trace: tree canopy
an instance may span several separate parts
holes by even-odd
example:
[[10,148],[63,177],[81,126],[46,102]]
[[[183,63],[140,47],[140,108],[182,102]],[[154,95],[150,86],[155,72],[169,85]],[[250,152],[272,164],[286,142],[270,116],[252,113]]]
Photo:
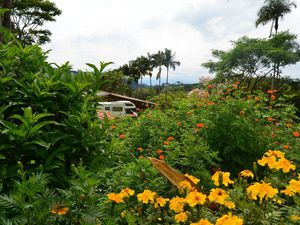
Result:
[[[201,65],[208,69],[210,73],[215,73],[218,79],[222,80],[227,79],[235,79],[241,82],[246,82],[254,88],[260,80],[272,75],[273,68],[272,65],[277,64],[279,69],[287,65],[294,64],[300,61],[300,49],[299,45],[296,41],[296,35],[286,32],[282,32],[277,35],[269,39],[262,39],[243,37],[232,43],[234,47],[227,51],[213,50],[212,54],[218,60],[214,61],[211,60]],[[255,79],[254,83],[250,84],[253,79],[254,77]]]
[[55,21],[55,17],[61,14],[63,12],[56,7],[55,3],[48,0],[13,0],[10,15],[10,17],[12,24],[11,30],[16,34],[17,39],[24,45],[29,45],[34,43],[43,44],[50,41],[51,32],[47,29],[41,29],[45,22],[50,22]]

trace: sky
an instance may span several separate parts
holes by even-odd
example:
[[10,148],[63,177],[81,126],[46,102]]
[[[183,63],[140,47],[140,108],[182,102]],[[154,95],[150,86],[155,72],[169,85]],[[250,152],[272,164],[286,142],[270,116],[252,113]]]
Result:
[[[142,55],[146,56],[147,52],[155,53],[159,50],[170,49],[176,53],[176,59],[182,63],[175,71],[171,71],[169,76],[170,84],[179,81],[185,83],[193,83],[198,82],[200,77],[209,75],[208,71],[200,65],[212,58],[211,49],[229,50],[232,46],[232,42],[243,36],[258,38],[268,37],[271,24],[255,28],[255,22],[258,11],[263,4],[265,0],[83,0],[52,0],[62,11],[62,15],[56,18],[56,22],[46,23],[46,27],[52,31],[51,42],[43,46],[43,50],[50,50],[48,61],[62,64],[69,60],[74,69],[88,70],[86,63],[92,63],[98,66],[100,61],[109,62],[115,62],[108,69],[117,68]],[[279,31],[288,30],[298,36],[298,40],[300,44],[300,0],[293,0],[299,6],[279,22]],[[286,68],[283,72],[293,78],[300,78],[300,63]],[[162,70],[163,79],[165,79],[166,70]]]

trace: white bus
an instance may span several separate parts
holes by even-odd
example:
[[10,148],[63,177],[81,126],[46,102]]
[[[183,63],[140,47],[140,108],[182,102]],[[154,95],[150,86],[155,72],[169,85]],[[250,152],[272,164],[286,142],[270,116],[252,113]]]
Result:
[[134,116],[132,117],[136,117],[138,116],[136,112],[136,107],[132,102],[128,101],[112,101],[110,102],[99,102],[98,101],[99,105],[97,108],[98,110],[116,117],[121,117],[127,115]]

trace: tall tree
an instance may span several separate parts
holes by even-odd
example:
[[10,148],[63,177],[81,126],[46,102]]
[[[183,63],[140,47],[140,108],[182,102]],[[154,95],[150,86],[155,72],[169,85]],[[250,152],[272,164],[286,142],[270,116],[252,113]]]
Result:
[[291,12],[293,6],[294,7],[296,8],[296,3],[294,2],[290,2],[290,0],[265,0],[265,5],[259,10],[257,15],[258,17],[256,21],[256,27],[261,24],[264,25],[268,23],[268,22],[272,22],[270,32],[270,36],[272,36],[273,27],[274,25],[275,30],[275,34],[277,34],[279,25],[279,21],[280,17],[281,19],[287,14]]
[[287,32],[281,32],[269,39],[259,39],[244,37],[234,42],[233,47],[227,51],[213,50],[213,56],[218,60],[214,61],[210,61],[202,64],[202,66],[208,69],[212,73],[216,73],[216,78],[220,80],[221,82],[227,79],[239,80],[240,82],[245,84],[248,89],[252,90],[256,88],[258,83],[267,77],[272,77],[273,65],[277,64],[280,69],[288,65],[295,64],[300,61],[300,48],[296,36]]
[[[164,52],[164,66],[166,67],[167,71],[166,83],[166,87],[168,86],[169,70],[171,67],[175,72],[176,66],[180,66],[180,62],[179,61],[175,61],[175,57],[176,53],[172,53],[172,50],[166,48]],[[166,90],[166,99],[167,97],[167,88]]]
[[24,45],[30,45],[34,43],[43,44],[50,41],[51,32],[49,30],[41,28],[45,22],[50,22],[55,21],[55,17],[61,14],[61,10],[56,7],[55,3],[48,0],[13,0],[12,3],[11,18],[13,25],[13,29],[16,34],[16,36],[20,41]]
[[151,55],[153,66],[154,68],[158,68],[158,72],[156,76],[156,80],[159,80],[159,89],[160,91],[161,83],[161,78],[162,66],[164,66],[165,56],[164,52],[163,51],[159,51],[156,53]]

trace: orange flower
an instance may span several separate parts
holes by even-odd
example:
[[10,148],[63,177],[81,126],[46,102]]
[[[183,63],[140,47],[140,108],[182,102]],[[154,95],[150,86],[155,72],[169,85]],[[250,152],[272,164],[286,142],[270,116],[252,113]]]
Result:
[[271,95],[271,99],[273,102],[276,98],[276,96],[275,95]]
[[163,144],[165,145],[169,145],[169,142],[168,141],[164,141]]
[[204,125],[205,124],[199,123],[198,122],[196,126],[199,128],[202,128]]
[[207,102],[207,105],[214,105],[216,103],[214,102]]
[[150,203],[148,202],[154,203],[154,197],[156,196],[156,192],[152,192],[152,191],[145,189],[147,190],[145,190],[141,193],[137,195],[138,201],[139,201],[145,204]]
[[248,170],[244,170],[240,172],[240,176],[244,177],[248,178],[246,177],[251,177],[253,180],[254,176],[255,175],[251,172],[253,171]]
[[138,151],[142,151],[144,149],[142,147],[138,147],[137,149]]
[[171,141],[175,139],[171,136],[166,139],[169,141]]
[[296,131],[297,132],[293,132],[294,137],[299,137],[300,135],[300,133]]
[[230,173],[228,172],[217,171],[212,177],[213,182],[214,180],[214,185],[219,186],[220,184],[219,179],[220,181],[220,176],[222,179],[222,184],[227,187],[229,184],[233,184],[235,182],[231,180],[230,179]]
[[212,85],[208,85],[207,88],[209,89],[211,89],[215,86]]
[[174,218],[176,221],[177,222],[185,222],[188,218],[187,213],[185,212],[181,212],[177,214],[176,214]]
[[176,125],[181,126],[182,123],[180,121],[176,123],[178,124]]
[[159,158],[160,160],[164,160],[165,157],[162,155],[160,155]]
[[163,150],[159,149],[155,152],[159,155],[163,153]]
[[125,137],[125,135],[124,134],[120,134],[119,137],[119,139],[124,139]]
[[109,200],[117,203],[121,203],[124,202],[123,197],[125,197],[121,194],[112,193],[108,194],[107,195],[107,196]]
[[189,115],[192,113],[190,112],[185,113],[188,115]]
[[116,125],[112,125],[111,128],[112,129],[114,129],[118,127]]
[[284,145],[283,148],[287,150],[288,148],[289,150],[289,145]]
[[267,120],[271,122],[275,121],[276,120],[271,117],[268,117]]
[[236,85],[237,85],[241,82],[237,81],[233,83],[235,84]]
[[59,206],[55,205],[50,211],[52,214],[63,215],[64,215],[68,212],[69,208],[67,207]]

